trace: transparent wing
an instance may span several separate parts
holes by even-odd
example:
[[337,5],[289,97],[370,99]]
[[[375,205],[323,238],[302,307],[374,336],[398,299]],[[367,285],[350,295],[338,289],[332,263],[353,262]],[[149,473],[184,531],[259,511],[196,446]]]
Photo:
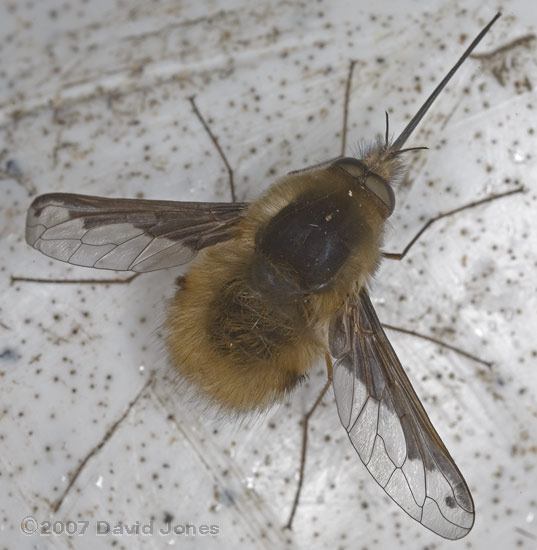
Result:
[[382,328],[366,291],[362,290],[356,302],[345,304],[334,317],[330,326],[330,352],[334,360],[333,373],[333,385],[340,419],[362,461],[381,487],[409,515],[437,534],[448,539],[459,539],[470,531],[474,522],[474,507],[471,495],[466,483],[423,408]]
[[145,272],[181,265],[191,260],[200,249],[231,238],[230,231],[248,204],[242,203],[205,203],[106,198],[72,194],[55,193],[40,196],[35,199],[28,210],[26,224],[26,241],[33,247],[50,257],[76,265],[105,269]]

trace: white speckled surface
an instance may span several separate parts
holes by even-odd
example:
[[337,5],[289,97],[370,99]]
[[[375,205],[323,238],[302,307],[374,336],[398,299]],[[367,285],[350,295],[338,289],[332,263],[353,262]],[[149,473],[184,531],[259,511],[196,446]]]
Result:
[[[393,220],[386,248],[399,250],[429,214],[523,184],[529,191],[443,221],[427,233],[405,261],[384,264],[372,292],[382,321],[432,334],[494,363],[490,369],[419,339],[390,332],[390,336],[428,412],[471,487],[478,515],[474,529],[462,542],[448,542],[423,529],[398,509],[369,477],[341,429],[331,394],[313,420],[304,490],[293,533],[282,530],[292,503],[300,443],[299,420],[323,384],[323,370],[318,368],[290,404],[273,410],[248,428],[203,419],[184,402],[170,396],[162,379],[165,359],[158,328],[178,270],[148,274],[127,285],[10,284],[10,275],[66,279],[114,276],[49,260],[24,244],[24,217],[33,196],[51,191],[178,200],[229,200],[227,174],[187,100],[193,93],[235,170],[238,200],[251,200],[278,175],[337,155],[344,85],[350,58],[358,59],[352,90],[350,146],[383,131],[385,109],[395,134],[496,8],[473,1],[389,2],[220,2],[6,2],[2,3],[0,22],[0,231],[0,549],[159,548],[189,543],[192,548],[466,548],[483,550],[537,547],[537,307],[535,278],[537,226],[535,219],[537,40],[530,40],[487,61],[469,59],[408,145],[428,145],[431,150],[414,155]],[[485,53],[536,31],[537,17],[532,2],[514,0],[501,3],[504,15],[478,49]],[[22,535],[20,524],[27,515],[42,521],[89,521],[86,534],[74,536]],[[153,520],[155,535],[96,536],[97,522],[145,524]],[[174,526],[218,526],[218,535],[161,536],[167,519]],[[85,458],[80,474],[55,513],[52,508]]]

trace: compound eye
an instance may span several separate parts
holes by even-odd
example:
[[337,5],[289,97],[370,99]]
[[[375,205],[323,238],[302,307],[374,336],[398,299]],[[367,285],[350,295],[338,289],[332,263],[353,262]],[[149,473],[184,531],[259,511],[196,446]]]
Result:
[[334,162],[334,164],[346,172],[352,177],[356,179],[377,197],[387,208],[390,216],[395,208],[395,196],[391,185],[385,180],[376,174],[369,171],[368,167],[361,161],[357,159],[349,157],[344,157]]
[[391,185],[385,180],[379,176],[373,173],[369,173],[365,181],[365,186],[379,198],[388,209],[390,215],[392,214],[395,207],[395,196]]
[[334,165],[337,166],[346,172],[354,178],[359,179],[368,173],[368,167],[361,161],[357,159],[350,157],[343,157],[334,162]]

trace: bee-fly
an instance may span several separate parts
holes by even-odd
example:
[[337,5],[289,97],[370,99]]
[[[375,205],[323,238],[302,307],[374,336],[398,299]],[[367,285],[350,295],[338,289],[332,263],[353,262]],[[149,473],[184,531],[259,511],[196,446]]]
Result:
[[384,491],[409,515],[443,537],[455,540],[468,534],[474,522],[474,506],[468,486],[426,414],[380,324],[366,289],[382,258],[381,245],[386,222],[396,206],[393,188],[403,171],[403,146],[445,85],[499,17],[499,13],[482,30],[395,141],[381,140],[371,145],[360,158],[342,157],[281,177],[254,203],[203,203],[103,198],[60,193],[40,196],[31,205],[27,216],[26,239],[31,246],[51,257],[80,266],[144,272],[176,266],[196,258],[171,300],[165,325],[171,364],[183,381],[190,383],[201,396],[225,412],[242,414],[261,411],[288,395],[326,352],[333,362],[332,379],[339,417],[359,457]]

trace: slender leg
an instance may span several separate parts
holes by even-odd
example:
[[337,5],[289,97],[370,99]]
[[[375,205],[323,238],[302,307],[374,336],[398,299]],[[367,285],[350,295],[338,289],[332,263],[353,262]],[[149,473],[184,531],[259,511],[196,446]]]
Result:
[[[392,253],[382,252],[382,256],[387,259],[396,260],[401,261],[425,231],[435,222],[441,219],[458,213],[465,210],[473,208],[492,201],[525,191],[524,187],[520,187],[510,191],[493,195],[481,200],[472,202],[457,208],[440,214],[428,220],[400,253]],[[383,327],[422,338],[451,350],[480,363],[490,368],[493,362],[483,360],[459,348],[432,337],[410,330],[385,324],[383,324]]]
[[442,341],[436,338],[411,330],[391,325],[385,323],[381,323],[383,328],[414,336],[434,343],[440,346],[460,354],[489,368],[492,367],[493,362],[484,360],[462,349]]
[[231,200],[234,204],[236,202],[235,185],[234,187],[233,171],[226,157],[224,152],[220,146],[217,139],[212,132],[209,126],[201,114],[195,102],[195,95],[188,98],[192,106],[194,112],[212,141],[225,165],[228,173],[229,179],[229,183],[231,196]]
[[354,68],[356,64],[356,60],[351,60],[348,73],[345,90],[343,116],[342,135],[341,154],[342,158],[345,154],[348,124],[348,108],[350,96],[350,91],[352,79]]
[[406,246],[402,252],[396,253],[382,252],[382,257],[391,260],[402,260],[411,248],[428,228],[435,222],[446,217],[453,215],[465,210],[473,208],[486,203],[518,193],[524,192],[526,188],[522,187],[517,188],[503,193],[492,195],[484,199],[478,200],[449,211],[440,214],[428,220],[422,228],[420,229]]
[[142,273],[135,273],[124,279],[52,279],[32,278],[13,276],[11,276],[11,284],[18,282],[48,283],[59,284],[129,284]]
[[321,402],[330,387],[332,380],[332,364],[330,356],[326,352],[325,359],[327,367],[327,380],[326,382],[310,410],[306,413],[302,422],[302,442],[300,463],[299,472],[299,477],[296,490],[292,508],[288,521],[284,528],[288,529],[292,529],[292,524],[298,505],[303,484],[307,450],[307,442],[309,421],[315,411]]

